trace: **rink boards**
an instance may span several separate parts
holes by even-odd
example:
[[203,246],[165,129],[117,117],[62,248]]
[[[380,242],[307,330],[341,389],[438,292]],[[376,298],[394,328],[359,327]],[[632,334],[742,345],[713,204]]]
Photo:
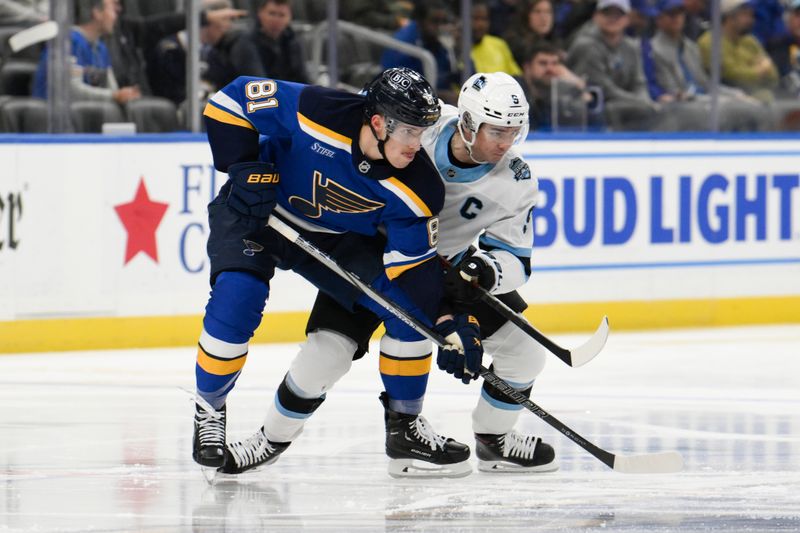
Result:
[[[800,322],[800,139],[787,136],[717,137],[604,137],[532,139],[519,148],[539,183],[540,197],[533,219],[534,275],[522,292],[531,305],[527,316],[541,329],[549,332],[593,329],[605,313],[615,329],[791,322]],[[0,138],[0,352],[182,345],[195,343],[208,291],[206,206],[226,178],[212,168],[210,151],[202,135],[141,136],[127,138],[92,136],[33,136]],[[299,341],[316,290],[292,273],[281,273],[273,280],[266,318],[255,338],[260,341]]]

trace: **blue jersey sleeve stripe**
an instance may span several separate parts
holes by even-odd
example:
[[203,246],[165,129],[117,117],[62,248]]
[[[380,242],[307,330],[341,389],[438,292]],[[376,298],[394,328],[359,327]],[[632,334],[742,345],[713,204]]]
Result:
[[405,272],[419,265],[428,261],[434,257],[432,254],[431,256],[416,262],[393,266],[387,266],[386,271],[386,275],[390,280],[394,279],[398,277]]
[[479,239],[479,242],[488,246],[502,249],[508,251],[517,256],[528,258],[531,258],[531,248],[520,248],[512,246],[505,242],[482,235]]
[[404,204],[408,206],[411,211],[420,217],[429,217],[434,216],[432,212],[424,202],[407,186],[395,177],[393,177],[379,181],[380,184],[395,194]]
[[350,154],[351,150],[352,139],[336,132],[311,120],[298,111],[297,116],[299,127],[307,134],[316,139],[335,147],[346,151]]
[[256,129],[250,122],[233,114],[226,110],[218,107],[209,101],[204,111],[204,115],[214,120],[231,125],[247,128],[255,131]]
[[246,114],[240,102],[235,97],[228,94],[225,90],[231,90],[233,89],[229,86],[218,92],[208,101],[217,107],[227,111],[243,119],[247,119]]
[[423,253],[415,256],[410,256],[396,250],[385,252],[383,256],[383,262],[388,265],[397,264],[402,264],[416,262],[424,258],[428,258],[436,253],[435,248],[430,248]]

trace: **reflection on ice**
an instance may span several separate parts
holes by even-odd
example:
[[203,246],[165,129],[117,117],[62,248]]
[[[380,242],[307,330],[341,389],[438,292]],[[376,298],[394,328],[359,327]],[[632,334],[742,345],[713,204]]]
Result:
[[[380,387],[374,360],[360,361],[331,394],[302,435],[273,466],[209,486],[190,459],[191,405],[178,387],[191,387],[192,350],[153,350],[0,357],[0,531],[26,532],[147,531],[191,532],[334,531],[760,531],[800,531],[800,360],[794,356],[800,339],[800,326],[651,334],[613,334],[603,353],[583,369],[571,369],[557,362],[549,365],[534,389],[535,401],[594,443],[616,454],[636,454],[678,450],[687,464],[683,473],[666,475],[621,475],[611,470],[531,414],[521,417],[522,430],[540,433],[557,448],[560,471],[533,475],[477,473],[459,480],[394,480],[387,475],[381,407],[376,400]],[[229,435],[235,438],[252,433],[260,423],[266,406],[296,347],[257,346],[250,352],[249,367],[229,402]],[[470,413],[478,391],[441,374],[433,374],[425,412],[437,430],[471,443]],[[756,360],[751,353],[768,338],[770,351]]]

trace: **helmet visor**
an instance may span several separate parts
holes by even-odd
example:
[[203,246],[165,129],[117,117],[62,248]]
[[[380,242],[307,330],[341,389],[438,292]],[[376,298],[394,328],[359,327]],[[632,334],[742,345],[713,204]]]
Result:
[[488,139],[494,142],[502,143],[515,144],[521,141],[523,136],[528,132],[523,132],[524,128],[520,126],[512,127],[489,125],[491,124],[483,124],[481,130]]
[[410,125],[393,118],[390,118],[386,120],[387,135],[404,144],[417,144],[421,143],[421,138],[428,127]]

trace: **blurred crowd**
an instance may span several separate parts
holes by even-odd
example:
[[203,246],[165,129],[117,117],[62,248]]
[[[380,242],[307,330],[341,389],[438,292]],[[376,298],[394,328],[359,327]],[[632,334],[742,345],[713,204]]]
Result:
[[[705,131],[712,125],[710,0],[473,0],[469,19],[472,47],[468,58],[461,57],[462,17],[459,0],[341,0],[339,18],[430,51],[436,62],[436,85],[441,99],[454,104],[464,71],[505,72],[517,78],[528,94],[532,131]],[[70,110],[72,129],[82,132],[100,131],[105,122],[132,122],[139,132],[177,131],[186,129],[186,19],[181,0],[74,0],[74,26],[71,33]],[[719,0],[722,19],[718,126],[721,131],[783,131],[800,129],[800,0]],[[201,0],[200,20],[201,101],[240,75],[270,77],[305,83],[329,84],[330,78],[323,65],[313,63],[312,44],[319,39],[318,24],[326,19],[326,0]],[[44,41],[13,51],[8,38],[50,18],[49,0],[0,0],[0,132],[47,132],[47,47]],[[423,72],[420,59],[341,31],[337,46],[340,86],[357,90],[384,68],[404,65]]]

